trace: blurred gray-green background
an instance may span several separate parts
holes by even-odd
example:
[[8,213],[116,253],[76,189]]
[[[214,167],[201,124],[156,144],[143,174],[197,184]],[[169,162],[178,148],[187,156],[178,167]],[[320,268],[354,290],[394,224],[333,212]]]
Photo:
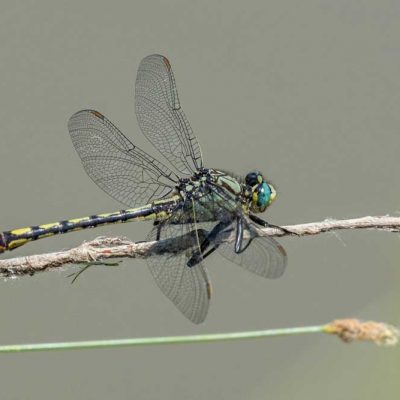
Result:
[[[154,52],[166,55],[172,63],[183,107],[201,144],[206,165],[244,174],[254,168],[262,170],[278,187],[278,199],[267,215],[270,223],[286,224],[371,215],[394,214],[400,210],[399,158],[400,104],[400,7],[397,1],[181,1],[69,1],[2,1],[0,19],[0,152],[1,230],[121,209],[120,205],[96,187],[86,175],[71,144],[66,126],[68,118],[79,109],[94,108],[104,113],[138,145],[149,151],[153,150],[139,130],[134,113],[133,84],[140,59]],[[213,302],[206,323],[196,327],[186,320],[156,287],[144,261],[125,261],[120,268],[91,268],[73,286],[67,276],[74,268],[1,283],[0,293],[0,344],[219,332],[319,324],[342,316],[399,323],[399,236],[383,232],[351,231],[308,238],[281,239],[290,257],[287,272],[279,281],[264,281],[215,255],[207,262],[214,286]],[[364,344],[344,345],[334,338],[316,335],[245,342],[128,349],[4,355],[0,357],[1,399],[319,399],[399,399],[399,349],[386,349]],[[76,233],[40,241],[17,250],[12,256],[33,254],[70,247],[99,235],[124,235],[142,241],[150,226],[142,222]]]

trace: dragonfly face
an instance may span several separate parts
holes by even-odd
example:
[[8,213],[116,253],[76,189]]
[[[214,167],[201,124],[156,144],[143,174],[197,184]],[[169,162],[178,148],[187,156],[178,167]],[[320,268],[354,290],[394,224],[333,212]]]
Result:
[[249,189],[251,199],[249,208],[252,212],[256,213],[260,213],[264,212],[269,205],[275,200],[276,196],[276,192],[273,186],[265,180],[263,176],[260,172],[256,171],[252,171],[246,175],[245,181]]

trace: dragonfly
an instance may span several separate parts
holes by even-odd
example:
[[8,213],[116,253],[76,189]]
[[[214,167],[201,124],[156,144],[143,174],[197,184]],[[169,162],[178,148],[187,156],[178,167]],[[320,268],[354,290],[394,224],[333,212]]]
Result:
[[287,263],[287,256],[283,247],[274,238],[258,235],[256,226],[273,226],[256,215],[265,211],[276,198],[276,191],[271,183],[257,169],[242,177],[222,170],[204,167],[200,146],[182,109],[179,99],[175,80],[169,60],[161,55],[156,54],[145,57],[140,63],[135,84],[135,109],[138,122],[143,133],[162,156],[162,161],[153,157],[133,144],[123,133],[100,112],[93,110],[83,110],[73,114],[68,123],[68,129],[74,146],[89,177],[104,191],[128,208],[115,212],[99,214],[11,230],[0,233],[0,252],[14,249],[35,240],[82,229],[129,221],[153,221],[153,227],[145,240],[166,243],[173,239],[179,250],[159,252],[147,258],[149,268],[158,286],[168,299],[191,321],[197,324],[203,322],[208,312],[211,296],[211,283],[203,260],[216,251],[232,262],[260,276],[267,278],[279,278],[283,273]]

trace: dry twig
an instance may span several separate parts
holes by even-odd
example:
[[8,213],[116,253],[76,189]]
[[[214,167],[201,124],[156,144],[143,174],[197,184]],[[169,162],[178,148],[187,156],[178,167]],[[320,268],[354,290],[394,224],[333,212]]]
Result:
[[[85,242],[77,247],[67,250],[44,254],[0,260],[0,275],[4,277],[27,275],[32,275],[36,272],[59,268],[67,264],[84,264],[118,258],[144,258],[160,252],[176,252],[182,249],[182,241],[166,240],[158,242],[139,242],[135,243],[123,238],[116,238],[100,237],[88,242]],[[296,237],[317,234],[330,231],[346,229],[365,229],[382,230],[390,232],[400,232],[400,217],[385,216],[367,217],[343,220],[328,219],[321,222],[283,226],[286,231],[275,228],[257,228],[257,233],[261,236],[281,237],[290,235]],[[188,236],[185,243],[195,238]],[[234,238],[227,238],[228,242]]]

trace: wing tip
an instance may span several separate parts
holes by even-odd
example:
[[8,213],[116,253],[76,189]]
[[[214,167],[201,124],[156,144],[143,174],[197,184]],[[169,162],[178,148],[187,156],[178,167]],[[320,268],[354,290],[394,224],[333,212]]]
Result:
[[169,60],[164,56],[162,56],[163,61],[168,70],[171,71],[172,68]]
[[105,116],[99,112],[95,110],[88,110],[91,114],[98,118],[102,120],[104,120]]
[[101,119],[104,119],[105,117],[104,115],[99,112],[95,110],[89,109],[83,109],[74,113],[70,118],[70,120],[79,116],[83,114],[91,114]]
[[105,116],[99,112],[95,110],[89,109],[86,109],[78,111],[71,116],[68,121],[68,127],[70,128],[74,121],[76,119],[84,115],[90,114],[99,119],[102,121],[106,120],[105,119]]

